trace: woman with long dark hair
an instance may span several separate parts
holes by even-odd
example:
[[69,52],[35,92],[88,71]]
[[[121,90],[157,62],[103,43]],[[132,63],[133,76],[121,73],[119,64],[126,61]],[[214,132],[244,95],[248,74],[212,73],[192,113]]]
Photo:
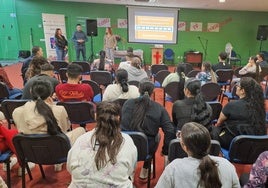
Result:
[[201,82],[197,79],[193,78],[189,78],[185,83],[184,88],[185,99],[175,101],[172,108],[172,116],[174,124],[180,130],[185,123],[190,122],[196,122],[201,124],[205,126],[210,132],[211,128],[211,122],[212,110],[210,106],[204,100],[202,96],[200,91],[201,87]]
[[266,135],[265,117],[266,119],[265,106],[263,91],[259,83],[256,82],[253,78],[249,77],[242,77],[240,81],[236,85],[236,93],[239,97],[239,100],[232,101],[228,103],[224,106],[216,124],[216,126],[213,130],[213,139],[217,139],[220,143],[222,148],[228,149],[232,140],[234,137],[242,134],[245,135]]
[[230,162],[225,159],[221,157],[212,156],[208,155],[211,142],[210,135],[208,131],[203,125],[193,122],[184,124],[179,135],[181,147],[188,155],[188,157],[180,159],[176,159],[169,164],[165,169],[163,173],[157,183],[156,188],[170,188],[181,187],[204,188],[239,188],[240,186],[238,178],[236,172],[235,168]]
[[56,50],[57,60],[65,60],[65,57],[68,51],[68,42],[64,36],[63,37],[62,30],[60,28],[56,28],[55,33],[55,42]]
[[140,95],[137,87],[133,85],[129,85],[128,82],[128,73],[126,70],[122,69],[118,69],[116,72],[115,82],[117,83],[108,85],[104,92],[103,97],[103,101],[113,101],[117,99],[125,99],[136,98]]
[[[125,102],[122,109],[122,114],[121,129],[128,131],[139,131],[144,133],[147,135],[149,142],[149,153],[152,154],[156,151],[159,141],[158,136],[159,128],[161,127],[164,133],[164,143],[162,149],[162,154],[167,156],[168,152],[168,147],[170,142],[175,136],[175,129],[165,108],[158,103],[150,99],[154,89],[154,84],[149,81],[141,81],[139,90],[140,94],[140,97],[134,99],[130,99]],[[145,162],[139,177],[143,179],[147,178],[148,174],[148,165],[151,165],[147,162]]]
[[120,107],[118,104],[109,102],[102,102],[97,105],[96,114],[96,119],[97,121],[96,128],[79,137],[69,152],[67,162],[67,168],[72,176],[72,181],[69,187],[132,187],[132,183],[129,177],[133,174],[137,158],[137,150],[130,136],[121,132],[120,127]]

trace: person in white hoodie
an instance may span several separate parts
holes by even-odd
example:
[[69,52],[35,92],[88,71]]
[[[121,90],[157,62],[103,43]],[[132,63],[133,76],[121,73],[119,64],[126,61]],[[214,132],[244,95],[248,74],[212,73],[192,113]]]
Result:
[[139,81],[139,82],[145,78],[148,78],[148,76],[145,70],[141,68],[141,62],[140,58],[136,57],[135,57],[131,59],[131,63],[130,66],[124,66],[124,68],[128,73],[128,81],[134,81],[132,80],[138,81]]

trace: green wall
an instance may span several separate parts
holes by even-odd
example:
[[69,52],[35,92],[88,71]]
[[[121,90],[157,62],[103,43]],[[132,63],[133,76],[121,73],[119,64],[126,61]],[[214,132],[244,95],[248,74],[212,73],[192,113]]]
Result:
[[[258,25],[268,25],[268,12],[227,11],[210,10],[181,9],[179,12],[179,21],[186,21],[186,31],[180,31],[178,34],[178,44],[174,45],[164,45],[164,48],[172,48],[175,52],[176,58],[176,62],[180,61],[185,51],[191,50],[195,50],[203,52],[198,36],[200,36],[205,45],[205,39],[208,39],[207,60],[213,63],[217,62],[217,57],[220,51],[224,51],[226,42],[231,42],[234,47],[234,50],[242,56],[243,64],[247,63],[247,59],[250,55],[254,55],[259,51],[260,41],[256,40]],[[66,19],[66,26],[67,38],[70,39],[77,23],[80,22],[84,25],[84,30],[86,30],[84,20],[87,18],[91,19],[100,18],[111,18],[111,21],[114,33],[119,35],[127,40],[127,29],[116,28],[117,23],[117,19],[127,19],[127,9],[125,6],[115,5],[96,4],[86,3],[62,2],[47,0],[12,0],[8,1],[2,0],[4,4],[11,4],[15,2],[16,20],[18,29],[17,38],[21,40],[18,43],[20,49],[30,49],[30,42],[29,42],[31,27],[33,32],[33,44],[42,46],[45,49],[44,41],[40,40],[44,38],[42,23],[42,13],[60,14],[64,14]],[[208,23],[220,23],[221,27],[219,32],[206,32],[205,30],[201,32],[189,32],[190,22],[202,22],[205,29]],[[126,49],[129,45],[136,49],[142,49],[144,52],[145,63],[151,63],[151,57],[150,48],[154,45],[150,44],[128,43],[119,42],[119,49]],[[99,52],[103,46],[103,36],[105,32],[105,28],[98,28],[98,37],[93,37],[94,49],[95,54]],[[74,47],[70,42],[69,49],[70,60],[74,60]],[[268,42],[263,40],[262,50],[268,51]],[[90,56],[90,41],[87,44],[87,56]],[[5,19],[12,21],[11,17]],[[8,58],[16,58],[16,56],[12,56]],[[3,12],[1,8],[0,14]]]

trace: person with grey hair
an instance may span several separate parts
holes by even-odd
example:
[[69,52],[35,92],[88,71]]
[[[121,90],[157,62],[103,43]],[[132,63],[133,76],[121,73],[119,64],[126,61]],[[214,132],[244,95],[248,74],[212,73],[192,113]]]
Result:
[[130,66],[124,66],[124,68],[128,73],[128,80],[130,81],[135,80],[140,82],[142,80],[146,78],[148,78],[148,76],[146,72],[141,66],[141,62],[140,58],[136,57],[134,57],[131,59],[131,63]]

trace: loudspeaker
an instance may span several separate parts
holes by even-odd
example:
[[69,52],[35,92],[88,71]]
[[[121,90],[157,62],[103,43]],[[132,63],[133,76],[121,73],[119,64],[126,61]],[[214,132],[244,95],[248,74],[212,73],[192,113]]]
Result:
[[31,54],[32,53],[28,50],[20,50],[19,53],[18,57],[21,58],[28,58]]
[[256,36],[257,40],[266,40],[267,39],[268,31],[268,25],[259,25],[258,27],[257,38]]
[[89,19],[86,20],[87,35],[90,36],[96,36],[98,35],[97,26],[97,20]]

